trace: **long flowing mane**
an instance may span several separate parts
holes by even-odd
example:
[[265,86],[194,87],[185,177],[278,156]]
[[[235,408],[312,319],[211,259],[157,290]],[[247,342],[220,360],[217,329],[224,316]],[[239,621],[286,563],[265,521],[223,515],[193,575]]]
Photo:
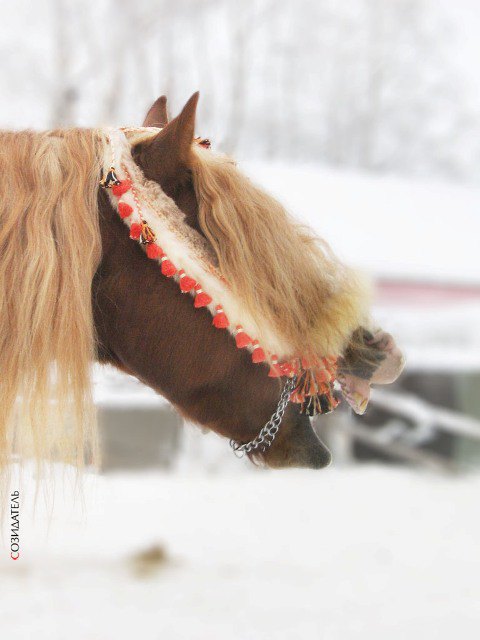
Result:
[[101,256],[97,193],[104,142],[101,133],[93,130],[73,129],[41,133],[27,132],[0,132],[0,408],[0,469],[5,469],[12,453],[32,454],[36,459],[60,458],[81,466],[85,451],[94,458],[97,450],[94,411],[92,402],[90,373],[95,347],[91,297],[92,279]]
[[354,330],[364,321],[367,296],[356,275],[337,260],[327,245],[312,233],[294,222],[280,203],[257,187],[241,173],[230,159],[199,147],[193,150],[193,174],[199,209],[199,224],[217,254],[220,270],[242,302],[246,304],[253,317],[266,321],[292,346],[296,353],[322,356],[341,353]]

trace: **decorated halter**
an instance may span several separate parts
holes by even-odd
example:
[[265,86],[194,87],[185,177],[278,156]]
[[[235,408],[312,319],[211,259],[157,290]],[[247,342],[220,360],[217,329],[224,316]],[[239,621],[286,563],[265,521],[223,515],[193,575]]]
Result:
[[[149,259],[158,262],[161,274],[176,281],[182,294],[191,294],[196,309],[208,308],[212,316],[212,324],[216,329],[230,331],[236,348],[250,351],[252,363],[269,365],[268,376],[275,378],[288,378],[288,399],[301,405],[301,411],[311,416],[330,412],[339,404],[334,394],[334,385],[337,375],[337,358],[328,356],[322,358],[292,357],[278,357],[277,352],[287,349],[271,328],[263,327],[246,312],[219,271],[206,240],[185,222],[184,215],[157,183],[147,180],[132,158],[131,151],[132,145],[157,133],[159,129],[122,129],[109,131],[104,174],[99,184],[109,192],[111,203],[129,229],[130,238],[140,244]],[[198,138],[194,142],[206,148],[210,147],[209,140]],[[269,445],[273,439],[270,434],[265,440]]]

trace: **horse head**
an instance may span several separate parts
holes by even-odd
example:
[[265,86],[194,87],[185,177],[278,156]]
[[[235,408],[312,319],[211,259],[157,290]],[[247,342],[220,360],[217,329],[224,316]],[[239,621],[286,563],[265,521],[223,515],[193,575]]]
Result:
[[[100,361],[111,364],[133,375],[168,399],[185,418],[236,441],[247,442],[253,439],[275,410],[281,393],[281,384],[278,378],[270,378],[266,364],[253,364],[249,353],[243,349],[237,349],[231,335],[212,326],[212,318],[207,309],[194,309],[190,296],[181,295],[177,284],[161,274],[157,263],[148,260],[139,245],[131,242],[123,224],[104,191],[99,191],[99,199],[102,257],[93,281],[93,309]],[[157,134],[133,147],[132,156],[146,178],[156,182],[184,213],[187,224],[199,234],[207,235],[200,219],[201,204],[194,180],[196,158],[194,153],[195,117],[198,94],[194,94],[177,117],[168,122],[164,96],[155,102],[146,116],[144,127],[161,127]],[[290,404],[285,412],[277,438],[263,456],[269,467],[299,467],[322,468],[330,462],[330,453],[314,432],[308,416],[301,413],[298,404]]]

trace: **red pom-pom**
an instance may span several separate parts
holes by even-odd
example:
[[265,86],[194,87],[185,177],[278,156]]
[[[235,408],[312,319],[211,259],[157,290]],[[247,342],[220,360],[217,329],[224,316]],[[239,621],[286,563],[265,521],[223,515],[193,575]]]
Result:
[[281,372],[283,376],[289,376],[293,374],[293,369],[291,364],[287,362],[286,362],[279,365],[278,365]]
[[237,325],[236,330],[235,339],[237,347],[238,348],[243,348],[251,344],[252,340],[249,335],[245,333],[240,325]]
[[127,179],[121,181],[119,185],[113,185],[112,190],[113,194],[118,197],[122,196],[125,193],[131,188],[132,184],[131,180]]
[[162,274],[168,277],[174,276],[177,271],[176,268],[170,260],[165,256],[164,256],[161,261],[161,268]]
[[180,288],[183,293],[187,293],[193,289],[196,283],[194,279],[186,275],[183,269],[179,270],[179,275],[180,279],[179,280]]
[[264,351],[260,346],[258,342],[258,340],[254,340],[253,343],[252,362],[255,363],[260,363],[265,361],[266,360],[266,356]]
[[201,292],[196,294],[194,305],[197,308],[199,308],[207,306],[212,302],[212,298],[207,294],[203,292]]
[[128,217],[132,214],[133,210],[133,208],[127,203],[123,202],[119,202],[118,205],[118,211],[121,218],[124,219]]
[[296,359],[292,360],[291,360],[289,364],[290,366],[290,375],[298,375],[299,373],[299,361]]
[[217,305],[216,309],[216,313],[213,319],[212,323],[216,328],[223,329],[227,328],[229,325],[229,321],[221,306],[222,305]]
[[142,225],[139,223],[132,223],[130,227],[130,238],[137,240],[141,237],[142,229]]
[[163,253],[161,248],[157,245],[154,243],[149,243],[147,246],[146,252],[148,257],[152,259],[157,259],[161,257]]
[[276,355],[272,355],[272,361],[270,370],[268,376],[276,378],[277,377],[281,377],[282,373],[280,368],[278,364],[278,360]]
[[212,302],[212,298],[202,290],[200,285],[198,283],[195,287],[196,294],[194,304],[195,308],[199,308],[207,306]]

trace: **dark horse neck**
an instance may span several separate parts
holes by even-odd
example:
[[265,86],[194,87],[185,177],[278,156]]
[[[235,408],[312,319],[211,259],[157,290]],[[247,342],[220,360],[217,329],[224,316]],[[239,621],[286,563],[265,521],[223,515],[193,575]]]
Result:
[[[269,378],[263,365],[252,365],[248,351],[236,349],[232,338],[228,333],[214,328],[208,309],[194,309],[191,296],[181,294],[177,284],[162,275],[156,262],[148,260],[139,245],[129,239],[125,226],[111,206],[105,193],[100,191],[99,196],[103,257],[93,283],[93,305],[100,361],[110,363],[133,375],[163,395],[178,408],[183,415],[225,436],[245,442],[253,438],[275,409],[280,393],[279,380]],[[329,454],[313,433],[308,418],[300,414],[297,407],[289,406],[279,436],[266,461],[273,466],[302,466],[321,467],[329,462]]]

